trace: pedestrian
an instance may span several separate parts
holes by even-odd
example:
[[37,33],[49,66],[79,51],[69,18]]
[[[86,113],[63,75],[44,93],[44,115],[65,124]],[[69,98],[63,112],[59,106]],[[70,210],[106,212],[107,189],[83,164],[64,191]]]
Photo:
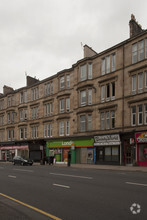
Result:
[[71,153],[72,152],[68,151],[68,166],[70,166],[71,160]]

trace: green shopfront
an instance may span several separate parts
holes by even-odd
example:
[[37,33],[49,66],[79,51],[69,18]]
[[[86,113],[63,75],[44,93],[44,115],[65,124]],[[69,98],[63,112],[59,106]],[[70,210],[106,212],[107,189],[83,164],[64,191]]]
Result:
[[94,139],[92,138],[88,139],[84,139],[66,140],[60,140],[48,141],[46,144],[46,155],[49,156],[54,156],[56,160],[56,162],[62,162],[66,163],[68,160],[68,151],[71,151],[71,162],[72,164],[79,163],[95,163],[95,148],[93,147]]

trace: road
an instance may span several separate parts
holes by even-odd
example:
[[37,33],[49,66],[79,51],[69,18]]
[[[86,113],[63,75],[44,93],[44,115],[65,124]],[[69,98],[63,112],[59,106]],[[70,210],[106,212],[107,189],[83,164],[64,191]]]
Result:
[[[116,171],[108,170],[85,169],[57,166],[34,166],[15,166],[11,164],[0,164],[0,219],[36,219],[52,219],[59,220],[57,219],[72,220],[103,220],[107,219],[118,220],[125,219],[130,220],[136,219],[147,220],[147,173],[139,172]],[[14,218],[8,218],[9,214],[13,216],[14,214]],[[21,218],[16,218],[17,214],[20,214]],[[4,217],[7,213],[7,218]]]

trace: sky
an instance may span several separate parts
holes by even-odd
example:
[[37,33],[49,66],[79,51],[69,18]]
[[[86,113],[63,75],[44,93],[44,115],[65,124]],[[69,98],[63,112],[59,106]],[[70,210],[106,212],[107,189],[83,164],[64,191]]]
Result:
[[40,80],[47,78],[65,69],[71,68],[74,63],[83,58],[83,50],[81,43],[84,45],[86,44],[98,53],[119,43],[129,38],[129,21],[131,18],[131,14],[134,14],[139,24],[141,24],[143,29],[147,29],[147,15],[146,11],[147,5],[147,0],[73,0],[0,0],[0,93],[3,93],[3,86],[6,85],[17,89],[26,86],[26,74],[30,76],[35,77]]

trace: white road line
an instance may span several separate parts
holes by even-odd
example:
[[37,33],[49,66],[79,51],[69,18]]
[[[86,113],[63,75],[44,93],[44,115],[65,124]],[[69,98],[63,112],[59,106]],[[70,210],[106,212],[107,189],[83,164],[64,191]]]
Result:
[[35,172],[33,170],[29,170],[19,169],[12,169],[16,171],[29,172]]
[[16,176],[8,175],[8,177],[12,178],[16,178]]
[[70,188],[70,186],[62,185],[58,184],[54,184],[52,185],[64,188]]
[[144,186],[147,187],[147,184],[138,183],[130,182],[124,182],[127,184],[140,186]]
[[63,176],[76,178],[89,179],[94,179],[91,177],[81,176],[71,175],[65,174],[55,173],[51,173],[49,174],[54,175]]

